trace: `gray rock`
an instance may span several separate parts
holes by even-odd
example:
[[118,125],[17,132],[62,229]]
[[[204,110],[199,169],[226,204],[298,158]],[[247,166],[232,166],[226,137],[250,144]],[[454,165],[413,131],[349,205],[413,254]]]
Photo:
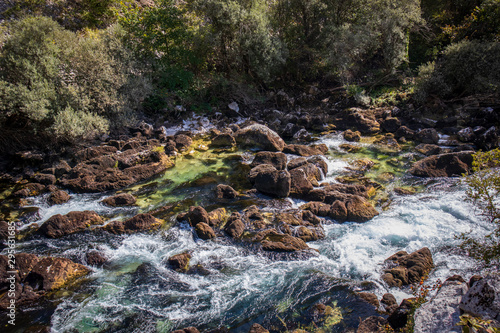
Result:
[[493,320],[500,321],[500,274],[491,274],[476,282],[473,285],[462,299],[460,303],[460,309],[469,314],[480,317],[486,320]]
[[459,304],[461,299],[467,292],[467,284],[459,281],[446,281],[436,295],[429,301],[416,310],[414,332],[417,333],[427,333],[462,332],[461,327],[456,325],[460,320],[459,316],[460,316]]

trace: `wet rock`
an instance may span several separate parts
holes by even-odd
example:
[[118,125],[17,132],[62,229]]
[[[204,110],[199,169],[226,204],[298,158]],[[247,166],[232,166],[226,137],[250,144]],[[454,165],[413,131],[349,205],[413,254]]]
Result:
[[26,277],[25,282],[35,290],[52,291],[62,287],[72,280],[73,280],[89,273],[89,269],[82,265],[75,263],[68,259],[64,258],[59,258],[48,257],[38,260]]
[[398,306],[396,298],[391,294],[389,293],[385,293],[382,297],[380,303],[383,304],[387,313],[391,313],[395,311]]
[[416,133],[415,138],[419,141],[423,143],[432,144],[437,144],[439,141],[439,135],[437,131],[435,129],[431,128],[425,128]]
[[268,164],[274,166],[278,170],[285,170],[287,165],[287,158],[285,154],[280,152],[261,151],[256,154],[254,159],[251,164],[252,168],[262,164]]
[[214,231],[208,224],[202,222],[198,223],[197,222],[195,229],[196,233],[200,239],[207,240],[211,239],[216,238],[215,232]]
[[288,171],[282,170],[277,170],[274,166],[266,164],[262,164],[252,169],[249,174],[248,177],[249,180],[259,192],[270,195],[280,197],[286,197],[290,194],[291,182],[291,177]]
[[55,205],[64,203],[70,200],[70,196],[66,191],[60,190],[59,190],[52,192],[49,196],[47,202],[51,205]]
[[418,283],[427,275],[434,266],[431,251],[426,247],[421,249],[410,254],[404,251],[400,251],[384,261],[391,267],[386,270],[382,278],[389,286],[394,287],[411,284]]
[[405,126],[401,126],[394,134],[395,138],[399,139],[404,137],[406,139],[413,139],[415,135],[415,132],[409,128]]
[[466,143],[470,142],[474,142],[474,141],[476,137],[472,128],[470,126],[459,131],[457,134],[459,140]]
[[45,185],[52,185],[56,183],[56,177],[52,174],[38,173],[33,176],[32,179],[34,182],[39,183]]
[[348,221],[359,222],[365,222],[370,220],[379,214],[377,210],[367,201],[363,197],[355,195],[351,195],[347,201],[346,206],[348,214],[347,219]]
[[261,212],[257,206],[253,205],[244,210],[243,220],[247,223],[245,224],[256,230],[264,229],[268,223]]
[[324,238],[325,236],[323,231],[322,228],[315,228],[309,227],[301,226],[297,228],[295,236],[301,239],[305,242],[315,241]]
[[312,146],[302,145],[293,144],[289,144],[284,147],[283,151],[284,153],[298,155],[303,157],[307,157],[317,155],[324,155],[323,151],[319,149]]
[[231,187],[232,186],[222,184],[218,184],[215,190],[215,196],[217,200],[227,200],[236,199],[238,196],[238,192]]
[[197,224],[202,222],[207,224],[211,223],[207,212],[203,207],[199,206],[191,206],[186,217],[187,220],[192,227],[195,227]]
[[320,225],[322,220],[319,217],[315,215],[310,211],[306,211],[308,210],[302,212],[302,219],[314,225]]
[[235,239],[240,238],[243,233],[245,228],[244,224],[241,219],[241,217],[239,213],[233,213],[229,218],[224,229],[224,230],[230,237],[235,238]]
[[293,169],[297,168],[304,165],[308,163],[308,160],[304,157],[300,157],[292,160],[288,163],[287,168],[289,171]]
[[359,152],[362,148],[361,146],[358,146],[350,144],[341,144],[339,147],[349,153],[355,153]]
[[415,147],[415,150],[420,153],[426,155],[426,156],[437,155],[441,153],[441,149],[438,145],[430,144],[419,144],[419,145]]
[[13,193],[12,197],[23,197],[36,196],[42,193],[47,189],[44,185],[37,183],[29,183],[23,186],[24,188]]
[[400,329],[406,326],[407,323],[411,312],[413,301],[409,299],[404,299],[400,305],[387,319],[387,320],[393,329],[396,330]]
[[387,332],[386,326],[388,322],[385,318],[377,316],[370,316],[362,321],[358,327],[356,333],[383,333]]
[[474,283],[462,299],[459,306],[461,310],[474,316],[478,316],[485,320],[494,320],[500,323],[500,274],[496,273],[493,273]]
[[76,212],[71,212],[63,216],[59,214],[53,216],[43,223],[36,233],[40,234],[50,238],[57,238],[85,230],[92,225],[100,224],[104,221],[96,212],[90,211],[85,211],[81,212],[75,211]]
[[330,209],[327,215],[338,222],[343,222],[347,221],[348,217],[348,211],[346,206],[345,203],[339,200],[336,200],[330,207]]
[[360,292],[356,294],[362,299],[368,303],[376,307],[374,308],[379,308],[380,304],[377,297],[374,293],[364,292]]
[[490,150],[498,147],[499,142],[496,127],[492,126],[487,130],[484,133],[477,135],[475,142],[474,140],[475,143],[480,149],[485,150]]
[[105,204],[112,207],[127,206],[131,206],[135,204],[136,200],[134,196],[129,193],[121,193],[107,198],[102,201]]
[[301,198],[308,194],[314,188],[310,180],[308,180],[307,176],[304,170],[300,167],[294,169],[289,172],[291,180],[290,194],[297,197]]
[[325,176],[328,172],[328,165],[324,158],[320,156],[312,156],[314,157],[310,157],[308,160],[309,163],[314,165],[319,169],[321,170],[322,174],[319,175],[320,178],[317,179],[318,181]]
[[380,124],[376,120],[372,110],[365,110],[358,108],[350,108],[344,110],[338,114],[337,123],[340,127],[349,128],[354,128],[358,130],[363,134],[374,134],[380,131]]
[[242,147],[249,147],[254,149],[256,148],[261,150],[272,151],[282,151],[285,146],[283,139],[275,132],[263,125],[258,124],[254,124],[239,130],[235,134],[236,138],[236,142]]
[[193,144],[193,140],[188,136],[184,134],[174,135],[174,141],[176,145],[176,149],[180,151],[188,150],[191,146]]
[[86,263],[91,266],[100,267],[105,263],[106,263],[107,259],[100,253],[97,251],[91,251],[86,254]]
[[342,134],[345,140],[351,142],[359,142],[361,138],[361,133],[358,131],[354,131],[347,129],[349,130],[344,131]]
[[310,211],[315,215],[323,217],[327,217],[330,213],[331,205],[323,203],[324,202],[308,202],[300,207],[301,209]]
[[14,236],[16,231],[16,229],[14,225],[12,224],[11,228],[9,230],[9,223],[5,221],[1,221],[0,219],[0,251],[2,247],[1,245],[4,244],[6,247],[6,245],[9,235],[10,234]]
[[304,250],[309,248],[305,242],[302,239],[285,234],[285,235],[275,232],[267,235],[261,242],[262,247],[265,251],[282,252],[292,252],[297,251]]
[[233,147],[236,145],[236,141],[233,135],[229,133],[222,133],[213,138],[211,143],[210,146],[213,147],[220,147],[218,148],[225,147]]
[[255,323],[250,327],[249,333],[269,333],[269,331],[259,324]]
[[467,287],[466,283],[457,281],[446,281],[439,290],[437,294],[417,309],[414,315],[414,331],[417,332],[435,333],[448,332],[462,332],[461,327],[456,325],[460,320],[460,311],[458,306],[460,301],[467,291]]
[[479,275],[476,275],[472,276],[469,280],[469,282],[468,285],[470,289],[474,284],[482,279],[483,279],[483,277]]
[[401,126],[401,123],[399,119],[395,117],[390,117],[389,115],[383,122],[382,120],[381,127],[387,132],[395,133]]
[[106,225],[104,229],[109,232],[115,234],[132,233],[157,229],[161,225],[161,221],[157,219],[150,214],[139,214],[127,220],[123,221],[113,221]]
[[409,171],[413,175],[421,177],[449,177],[460,176],[469,173],[471,170],[473,158],[472,156],[473,152],[469,151],[461,152],[449,153],[431,156],[423,159],[415,163]]
[[191,258],[192,257],[190,253],[186,252],[183,253],[179,254],[178,254],[171,257],[167,260],[169,266],[173,269],[177,271],[184,272],[188,270],[189,266],[189,262]]
[[228,217],[228,214],[225,208],[218,208],[208,213],[209,223],[210,227],[218,227],[225,223]]

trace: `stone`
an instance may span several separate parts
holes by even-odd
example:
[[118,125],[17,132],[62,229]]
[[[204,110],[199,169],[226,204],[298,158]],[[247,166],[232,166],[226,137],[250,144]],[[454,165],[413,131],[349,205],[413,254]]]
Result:
[[250,170],[248,177],[249,180],[259,192],[273,196],[282,197],[286,197],[290,194],[291,186],[291,177],[289,172],[285,170],[277,170],[274,166],[266,164],[262,164]]
[[400,128],[401,124],[400,120],[398,118],[388,116],[390,117],[385,118],[381,123],[381,127],[387,132],[393,133],[397,131]]
[[413,301],[409,299],[404,299],[401,303],[399,307],[387,318],[387,320],[393,329],[396,330],[400,329],[406,326],[412,310],[412,307]]
[[225,232],[231,237],[236,239],[241,237],[244,231],[245,227],[244,223],[242,222],[241,217],[239,213],[233,213],[229,218],[224,229]]
[[139,214],[127,220],[123,221],[113,221],[103,227],[107,231],[114,234],[135,233],[135,232],[148,231],[156,229],[161,226],[161,221],[157,219],[150,214],[146,213],[144,214]]
[[373,305],[375,308],[379,308],[380,304],[377,297],[374,293],[364,292],[360,292],[356,294],[362,299],[368,303]]
[[89,273],[89,269],[82,265],[75,263],[68,259],[64,258],[57,258],[47,257],[39,260],[33,267],[28,275],[26,276],[25,283],[29,284],[33,289],[38,290],[50,291],[58,289],[75,279]]
[[308,194],[314,188],[311,182],[307,179],[307,175],[303,169],[299,167],[289,171],[291,182],[290,194],[297,197],[301,198]]
[[355,222],[365,222],[370,220],[379,214],[378,212],[367,200],[360,196],[354,195],[350,195],[350,196],[346,203],[347,213],[347,220]]
[[102,254],[97,251],[91,251],[86,254],[86,263],[91,266],[101,267],[107,260]]
[[347,128],[354,128],[359,131],[363,134],[374,134],[380,131],[380,124],[376,120],[372,110],[366,109],[366,110],[359,108],[349,108],[342,111],[338,114],[338,118],[336,124],[342,127]]
[[55,205],[64,203],[70,200],[70,196],[66,191],[60,190],[59,190],[52,192],[49,196],[47,202],[51,205]]
[[359,142],[361,138],[361,133],[358,131],[354,131],[347,129],[349,130],[344,131],[343,134],[342,134],[345,140],[351,142]]
[[269,333],[269,331],[259,324],[255,323],[250,327],[249,333]]
[[75,211],[76,212],[71,212],[63,216],[59,214],[53,216],[43,223],[36,233],[40,234],[50,238],[57,238],[85,230],[92,225],[100,224],[104,221],[98,214],[92,211],[85,211],[81,212]]
[[236,199],[238,196],[238,192],[231,187],[232,186],[222,184],[218,184],[215,190],[215,196],[217,200],[227,200]]
[[426,144],[422,143],[415,147],[415,150],[418,152],[427,156],[436,155],[440,154],[442,150],[438,145],[432,144]]
[[483,133],[478,135],[477,136],[474,142],[478,147],[479,149],[484,150],[490,150],[496,148],[498,148],[499,142],[497,131],[495,126],[492,126]]
[[459,131],[457,134],[459,140],[466,143],[470,142],[474,142],[474,141],[476,137],[472,128],[470,126]]
[[218,227],[220,226],[227,220],[228,216],[227,212],[225,208],[218,208],[208,213],[209,223],[210,227]]
[[439,135],[437,131],[435,129],[431,128],[426,128],[421,130],[416,133],[415,138],[419,141],[423,143],[432,144],[437,144],[439,141]]
[[390,287],[399,287],[403,285],[418,283],[427,276],[430,271],[434,266],[431,251],[426,247],[421,249],[410,254],[404,251],[400,251],[385,260],[385,263],[392,267],[386,270],[382,278]]
[[256,154],[251,164],[250,164],[252,168],[262,164],[268,164],[274,166],[278,170],[285,170],[287,165],[287,156],[281,152],[277,152],[261,151]]
[[207,224],[203,222],[201,222],[196,224],[195,229],[196,233],[200,239],[207,240],[211,239],[216,238],[216,236],[214,230]]
[[283,152],[288,154],[299,155],[297,156],[307,157],[317,155],[324,155],[323,151],[319,149],[312,146],[293,144],[289,144],[284,147]]
[[478,316],[485,320],[491,320],[500,321],[500,274],[496,273],[491,273],[491,274],[475,282],[462,299],[459,306],[461,310],[474,316]]
[[396,298],[392,294],[388,293],[385,293],[382,297],[380,303],[384,305],[386,312],[390,314],[391,313],[395,310],[398,306]]
[[394,134],[395,138],[399,139],[404,137],[406,139],[413,139],[415,135],[415,132],[409,128],[405,126],[401,126]]
[[287,168],[289,171],[304,165],[308,163],[308,160],[304,157],[300,157],[292,160],[288,163]]
[[431,156],[425,158],[415,163],[409,171],[413,175],[421,177],[451,177],[462,176],[463,174],[467,174],[471,171],[473,158],[472,156],[473,152],[470,151],[449,153]]
[[188,270],[189,266],[189,262],[191,258],[192,257],[190,253],[186,252],[185,252],[173,256],[168,258],[167,262],[171,268],[177,271],[184,272]]
[[136,199],[132,194],[128,193],[121,193],[107,198],[102,201],[105,204],[112,207],[127,206],[131,206],[135,204],[136,200]]
[[189,223],[194,228],[197,224],[202,222],[207,224],[211,223],[207,212],[203,207],[199,206],[191,206],[187,214],[186,218]]
[[222,133],[213,138],[211,143],[210,146],[219,148],[222,147],[233,147],[236,145],[236,141],[233,135],[228,133]]
[[297,251],[304,250],[309,248],[305,242],[302,239],[285,234],[286,235],[279,234],[277,233],[269,234],[261,241],[262,247],[265,251],[282,252],[292,252]]
[[348,217],[348,211],[346,206],[345,203],[339,200],[336,200],[330,207],[330,209],[327,215],[338,222],[343,222],[347,221]]
[[235,133],[236,139],[237,144],[243,147],[249,147],[253,149],[258,149],[268,151],[282,151],[285,146],[285,143],[281,137],[275,132],[270,129],[266,126],[258,124],[254,124],[239,130]]
[[355,333],[383,333],[387,332],[386,327],[388,323],[388,321],[382,317],[376,316],[370,316],[362,321],[358,327],[358,328]]
[[460,320],[459,302],[466,293],[468,288],[466,283],[457,281],[445,281],[436,295],[427,302],[423,304],[415,311],[414,318],[414,333],[430,333],[453,332],[462,333],[461,327],[456,325]]
[[193,140],[188,136],[184,134],[179,134],[174,136],[174,141],[176,145],[176,149],[180,151],[184,151],[189,149],[193,143]]

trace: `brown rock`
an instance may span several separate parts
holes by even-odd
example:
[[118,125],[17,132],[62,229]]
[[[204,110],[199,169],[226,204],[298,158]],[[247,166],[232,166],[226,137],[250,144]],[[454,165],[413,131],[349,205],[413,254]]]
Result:
[[372,316],[363,320],[360,324],[356,332],[357,333],[383,333],[387,332],[386,326],[388,323],[388,321],[382,317],[376,316]]
[[90,225],[100,224],[103,222],[102,218],[96,213],[92,211],[85,211],[81,212],[71,212],[63,216],[59,214],[53,216],[43,223],[37,232],[49,238],[57,238],[87,229]]
[[263,249],[267,251],[282,252],[292,252],[297,251],[304,250],[309,248],[305,242],[302,239],[288,235],[272,234],[274,235],[268,235],[261,243]]
[[285,170],[287,165],[287,158],[285,154],[280,152],[261,151],[256,154],[254,159],[251,164],[252,168],[262,164],[268,164],[274,166],[278,170]]
[[193,144],[193,140],[188,136],[184,134],[174,135],[174,141],[176,145],[176,149],[180,151],[187,150]]
[[39,260],[27,276],[25,281],[35,290],[39,290],[50,291],[58,289],[75,279],[89,273],[89,269],[82,265],[75,263],[68,259],[64,258],[57,258],[47,257]]
[[201,223],[197,223],[195,229],[197,234],[200,239],[206,240],[216,238],[216,236],[214,230],[207,224],[203,222],[199,222]]
[[191,258],[191,254],[187,253],[189,252],[183,252],[185,253],[178,254],[168,258],[168,263],[171,268],[177,271],[179,271],[184,272],[188,270],[189,266],[189,262]]
[[342,135],[346,141],[355,142],[359,142],[361,138],[361,133],[358,131],[352,131],[348,129],[349,130],[344,131]]
[[236,138],[236,142],[242,147],[257,148],[261,150],[272,151],[282,151],[285,145],[284,141],[278,134],[267,127],[263,125],[258,124],[254,124],[239,130],[235,134]]
[[243,233],[245,228],[244,224],[241,219],[241,217],[239,213],[233,213],[230,217],[224,229],[227,234],[231,237],[236,239],[240,237]]
[[249,333],[269,333],[269,331],[259,324],[255,323],[250,327]]
[[374,293],[364,292],[360,292],[356,294],[368,303],[369,303],[375,306],[375,308],[377,308],[381,305],[380,304],[377,297]]
[[346,206],[348,214],[347,218],[349,221],[360,222],[365,222],[371,219],[379,214],[371,204],[362,197],[355,195],[351,195],[349,199],[346,203]]
[[223,133],[214,137],[210,145],[212,147],[233,147],[236,145],[236,141],[232,134],[227,133]]
[[460,152],[437,155],[427,157],[415,163],[409,171],[413,175],[421,177],[446,177],[461,176],[470,172],[471,171],[473,158],[472,156],[473,152],[471,151],[467,151],[463,152]]
[[252,183],[257,190],[265,194],[280,197],[286,197],[290,194],[291,182],[291,178],[289,172],[284,170],[278,170],[271,165],[263,164],[256,167],[251,170],[248,176],[249,181]]
[[222,225],[227,220],[228,216],[227,217],[228,214],[225,208],[218,208],[208,213],[209,223],[210,227],[218,227]]
[[48,203],[51,205],[61,204],[66,202],[70,200],[70,196],[66,191],[60,190],[58,190],[51,193],[48,198]]
[[415,147],[415,150],[418,152],[427,156],[435,155],[440,154],[442,149],[437,145],[433,144],[426,144],[422,143]]
[[121,193],[107,198],[103,200],[103,204],[104,203],[109,206],[115,207],[122,206],[130,206],[135,204],[136,200],[134,196],[129,193]]
[[283,150],[284,153],[298,155],[303,157],[307,157],[317,155],[323,155],[323,151],[319,149],[312,146],[301,145],[293,144],[289,144],[291,145],[286,145]]
[[387,293],[383,295],[381,301],[380,301],[384,306],[387,313],[392,313],[398,306],[396,298],[391,294],[389,293]]
[[197,226],[195,225],[202,222],[207,224],[211,223],[207,212],[203,207],[199,206],[191,206],[189,209],[187,216],[186,215],[187,220],[192,227],[193,227]]
[[393,134],[396,136],[394,137],[399,139],[403,137],[406,139],[413,139],[415,135],[415,132],[407,127],[406,126],[402,126]]
[[393,267],[386,270],[382,278],[389,286],[399,286],[417,283],[419,283],[423,277],[424,279],[434,266],[431,251],[425,247],[408,255],[405,251],[401,251],[386,259],[386,263]]
[[287,168],[289,171],[296,168],[304,165],[308,163],[307,159],[304,157],[300,157],[292,160],[288,163]]
[[88,265],[93,266],[99,267],[103,265],[107,260],[105,257],[98,252],[96,251],[91,251],[86,254],[86,261]]
[[328,216],[335,220],[339,222],[345,222],[348,218],[348,211],[346,207],[345,203],[339,200],[336,200],[330,207],[330,212],[329,210]]
[[301,198],[307,195],[314,188],[311,182],[308,180],[304,170],[301,168],[295,168],[289,172],[291,179],[291,183],[290,194],[297,197]]
[[331,205],[320,202],[308,202],[300,207],[301,209],[310,211],[315,215],[323,217],[330,216]]
[[431,128],[427,128],[419,131],[415,136],[415,138],[419,141],[423,143],[430,144],[437,144],[439,141],[439,135],[435,129]]
[[231,186],[222,184],[218,184],[215,190],[215,195],[216,199],[221,200],[227,200],[236,199],[238,196],[238,192],[234,190]]
[[123,221],[115,221],[111,222],[104,227],[104,229],[111,233],[115,234],[132,233],[151,230],[156,229],[161,226],[161,221],[157,219],[150,214],[139,214],[127,220]]

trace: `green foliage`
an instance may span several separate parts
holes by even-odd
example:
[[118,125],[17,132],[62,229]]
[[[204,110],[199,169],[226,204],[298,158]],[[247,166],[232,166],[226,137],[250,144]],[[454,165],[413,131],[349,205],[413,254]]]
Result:
[[101,31],[88,30],[83,34],[76,34],[63,28],[51,19],[43,17],[29,17],[8,26],[8,33],[4,37],[0,54],[0,127],[12,129],[24,129],[17,135],[28,136],[37,135],[46,137],[54,141],[71,141],[81,138],[85,138],[106,132],[109,126],[108,121],[118,126],[125,119],[130,118],[126,111],[135,108],[141,98],[135,95],[143,95],[148,84],[138,84],[131,73],[134,69],[125,49],[121,45],[121,29],[114,27]]
[[483,239],[479,241],[472,238],[467,234],[463,234],[458,238],[463,241],[461,246],[473,257],[477,258],[489,263],[500,259],[500,192],[500,175],[499,171],[500,165],[500,149],[497,149],[486,152],[479,152],[474,155],[473,168],[472,166],[473,174],[466,177],[465,182],[468,187],[466,194],[467,200],[475,204],[480,210],[480,214],[484,216],[496,225],[495,230]]
[[465,333],[483,332],[488,333],[500,333],[500,328],[494,327],[492,325],[492,320],[484,320],[480,318],[474,317],[468,314],[460,315],[460,322],[456,326],[462,326],[462,332]]
[[464,95],[468,95],[484,93],[494,93],[499,91],[500,85],[500,42],[493,42],[464,41],[447,47],[440,59],[433,63],[428,63],[420,68],[417,86],[417,96],[420,100],[424,100],[429,94],[433,94],[443,98],[449,98]]

